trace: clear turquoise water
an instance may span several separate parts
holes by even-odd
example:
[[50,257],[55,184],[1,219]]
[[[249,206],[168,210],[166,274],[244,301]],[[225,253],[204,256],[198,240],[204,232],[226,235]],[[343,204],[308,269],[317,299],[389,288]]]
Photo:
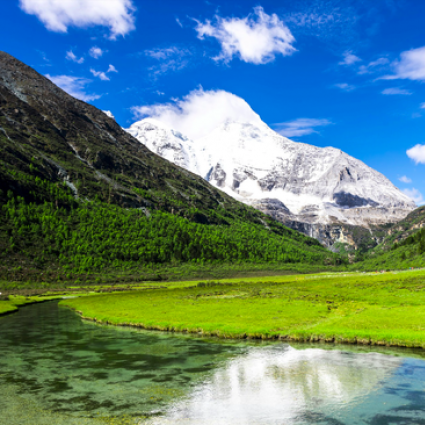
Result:
[[75,313],[52,302],[25,307],[17,313],[0,318],[0,425],[75,424],[288,424],[309,424],[344,425],[425,424],[425,363],[420,352],[397,351],[389,355],[371,348],[299,346],[277,343],[258,343],[194,338],[190,336],[158,333],[95,325],[81,320]]

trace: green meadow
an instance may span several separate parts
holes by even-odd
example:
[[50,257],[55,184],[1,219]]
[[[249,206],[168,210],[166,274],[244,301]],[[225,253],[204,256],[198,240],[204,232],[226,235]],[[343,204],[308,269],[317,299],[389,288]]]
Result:
[[302,341],[321,341],[425,348],[425,271],[411,271],[407,272],[324,274],[259,277],[240,279],[228,279],[216,281],[198,281],[161,283],[161,287],[156,288],[139,286],[137,290],[112,294],[103,294],[64,300],[60,304],[77,310],[82,317],[106,324],[134,326],[152,330],[188,332],[225,338],[254,338]]

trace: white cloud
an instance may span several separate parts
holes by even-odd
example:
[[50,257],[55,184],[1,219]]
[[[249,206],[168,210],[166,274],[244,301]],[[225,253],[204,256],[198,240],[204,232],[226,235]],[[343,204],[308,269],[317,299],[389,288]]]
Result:
[[356,87],[353,85],[346,83],[338,83],[334,86],[344,91],[351,91],[355,89]]
[[386,95],[410,95],[413,93],[409,91],[408,90],[397,87],[392,87],[394,88],[390,88],[384,89],[381,93],[381,94]]
[[389,63],[389,59],[384,57],[382,57],[372,61],[366,65],[362,65],[359,67],[358,74],[365,74],[374,72],[381,71],[383,67],[386,67]]
[[326,126],[332,124],[332,122],[326,119],[300,118],[292,121],[274,124],[274,127],[278,133],[286,137],[302,136],[318,132],[314,129],[317,127],[321,127]]
[[91,56],[96,59],[100,58],[104,53],[104,51],[100,48],[96,46],[93,46],[89,51],[90,56]]
[[276,55],[279,54],[286,56],[290,55],[296,51],[292,44],[296,41],[290,30],[276,14],[269,15],[265,13],[262,7],[259,6],[254,8],[254,14],[243,18],[224,18],[217,16],[213,24],[209,19],[205,23],[197,22],[196,30],[198,34],[198,38],[212,37],[217,39],[221,46],[221,53],[213,59],[227,62],[233,59],[234,56],[238,56],[243,62],[258,64],[263,64],[274,60]]
[[420,48],[405,51],[400,54],[400,60],[396,61],[392,64],[395,73],[392,75],[387,75],[381,78],[386,79],[406,79],[424,81],[425,79],[425,46]]
[[104,73],[106,72],[95,71],[94,69],[90,69],[90,72],[95,76],[104,81],[108,81],[110,80],[108,76]]
[[85,86],[91,82],[91,80],[79,77],[63,75],[53,76],[46,74],[46,77],[69,94],[76,98],[88,102],[99,98],[102,96],[95,94],[89,94],[85,92]]
[[420,106],[421,109],[425,109],[425,102],[423,103],[421,103]]
[[404,189],[403,192],[404,193],[414,201],[417,205],[421,205],[425,203],[425,201],[421,193],[417,189],[413,188],[411,189]]
[[361,59],[357,56],[352,53],[352,51],[345,51],[343,54],[343,60],[339,62],[339,65],[351,65],[357,62],[361,61]]
[[191,56],[191,52],[187,49],[181,48],[175,46],[165,48],[148,50],[144,51],[144,54],[158,62],[158,63],[151,67],[149,69],[154,77],[155,77],[161,74],[164,74],[170,71],[177,71],[182,69],[186,67],[189,63],[189,57]]
[[71,50],[66,52],[66,59],[70,60],[79,64],[82,64],[84,61],[84,57],[78,58]]
[[412,180],[406,176],[403,176],[398,179],[398,180],[402,182],[407,184],[412,182]]
[[425,145],[418,144],[413,147],[407,150],[406,153],[408,157],[415,161],[416,164],[420,163],[425,164]]
[[82,28],[99,25],[110,28],[110,38],[113,39],[120,35],[124,35],[135,29],[134,23],[135,19],[133,13],[135,9],[131,0],[109,0],[105,1],[83,0],[20,0],[20,7],[25,12],[36,16],[44,24],[47,29],[52,31],[66,33],[68,28],[72,26]]
[[109,64],[108,70],[106,72],[108,73],[113,72],[118,73],[118,70],[111,64]]
[[111,111],[107,110],[103,110],[104,113],[109,117],[115,120],[115,116],[113,115]]
[[261,124],[262,122],[258,114],[254,112],[246,101],[239,97],[231,93],[221,90],[217,90],[205,91],[201,88],[191,92],[180,100],[176,99],[169,103],[134,107],[133,111],[136,117],[141,118],[151,117],[159,120],[172,128],[181,132],[191,138],[196,140],[208,134],[216,128],[228,121],[247,122]]

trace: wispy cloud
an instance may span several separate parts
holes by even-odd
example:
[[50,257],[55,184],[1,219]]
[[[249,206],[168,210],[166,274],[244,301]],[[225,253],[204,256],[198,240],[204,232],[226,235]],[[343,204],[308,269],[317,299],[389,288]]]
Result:
[[273,125],[274,129],[280,134],[286,137],[294,137],[308,135],[314,133],[319,133],[316,129],[318,127],[322,127],[334,124],[327,119],[301,118],[297,119],[289,122],[277,123]]
[[111,72],[118,73],[118,70],[111,64],[109,64],[108,70],[105,72],[109,73]]
[[94,76],[99,78],[100,79],[104,81],[108,81],[111,79],[104,73],[106,72],[97,71],[93,69],[90,69],[90,71]]
[[420,106],[421,109],[425,109],[425,102],[423,103],[421,103]]
[[204,39],[208,37],[214,38],[220,43],[221,51],[219,55],[213,57],[214,60],[228,62],[237,57],[244,62],[256,64],[264,64],[273,61],[277,55],[287,56],[293,54],[296,50],[293,45],[295,39],[291,32],[284,22],[275,14],[269,15],[265,13],[262,7],[259,6],[254,8],[254,13],[243,18],[224,18],[217,15],[214,22],[208,20],[204,23],[197,21],[196,29],[199,39]]
[[343,52],[343,57],[342,61],[339,62],[339,65],[345,65],[347,66],[352,65],[362,60],[357,56],[350,50]]
[[362,65],[359,67],[358,74],[366,74],[374,72],[381,71],[383,67],[387,67],[389,63],[390,62],[388,58],[382,57],[372,61],[365,65]]
[[74,97],[80,100],[86,101],[90,101],[98,99],[102,96],[95,94],[90,94],[86,92],[86,86],[92,81],[86,78],[64,75],[52,76],[46,73],[46,77],[69,94]]
[[410,198],[418,205],[423,205],[425,202],[425,201],[422,194],[421,195],[420,191],[415,188],[410,188],[412,189],[404,189],[403,192],[404,193]]
[[389,88],[382,90],[381,94],[386,95],[410,95],[413,93],[408,90],[397,87],[391,87],[393,88]]
[[110,0],[101,2],[92,0],[88,1],[74,0],[20,0],[20,8],[25,12],[36,16],[45,26],[50,31],[66,33],[69,27],[73,27],[86,28],[94,25],[108,27],[110,31],[110,38],[115,40],[117,36],[122,36],[135,29],[135,19],[134,14],[135,8],[132,0]]
[[399,179],[398,180],[404,183],[408,184],[412,182],[412,180],[408,177],[404,175],[404,176],[399,177]]
[[66,59],[69,60],[70,60],[76,63],[81,64],[84,62],[84,57],[78,58],[71,50],[66,52]]
[[338,83],[334,85],[334,86],[342,90],[347,92],[355,90],[356,87],[353,85],[346,83]]
[[418,144],[413,147],[407,150],[406,152],[407,156],[413,160],[416,164],[420,163],[425,164],[425,145]]
[[104,81],[109,81],[110,79],[106,74],[111,72],[118,73],[117,69],[111,64],[110,64],[107,71],[106,72],[97,71],[92,68],[90,70],[91,73],[95,76],[99,78]]
[[156,61],[155,65],[152,66],[148,69],[153,77],[157,77],[162,74],[172,71],[178,71],[184,68],[189,65],[189,60],[192,55],[191,51],[188,49],[175,46],[171,46],[166,48],[158,48],[144,51],[144,55]]

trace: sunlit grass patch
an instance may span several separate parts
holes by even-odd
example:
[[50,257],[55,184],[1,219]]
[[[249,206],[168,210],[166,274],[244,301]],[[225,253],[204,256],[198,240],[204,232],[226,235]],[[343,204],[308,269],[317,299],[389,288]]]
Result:
[[227,338],[276,338],[315,341],[319,340],[367,344],[425,347],[425,286],[425,271],[401,273],[372,273],[318,274],[314,275],[240,279],[214,281],[170,283],[168,288],[143,290],[66,300],[61,303],[81,312],[82,316],[103,323],[138,326],[147,329],[170,331],[191,332]]
[[17,310],[17,308],[15,305],[8,301],[0,301],[0,315],[9,313]]

